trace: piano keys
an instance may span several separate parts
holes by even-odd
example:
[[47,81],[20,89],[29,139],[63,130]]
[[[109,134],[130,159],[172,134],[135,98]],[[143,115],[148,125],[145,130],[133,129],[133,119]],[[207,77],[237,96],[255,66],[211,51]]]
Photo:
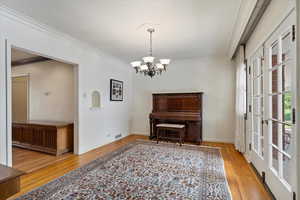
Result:
[[203,92],[197,93],[167,93],[153,94],[153,107],[152,112],[149,116],[150,124],[150,139],[156,138],[156,124],[161,123],[171,123],[182,124],[186,125],[186,133],[184,141],[189,142],[200,144],[202,141],[202,107],[203,103],[202,100]]

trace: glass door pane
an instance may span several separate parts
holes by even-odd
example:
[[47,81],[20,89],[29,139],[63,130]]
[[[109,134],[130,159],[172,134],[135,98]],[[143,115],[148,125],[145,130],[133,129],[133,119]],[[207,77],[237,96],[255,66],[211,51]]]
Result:
[[263,116],[263,61],[261,51],[259,51],[252,57],[251,61],[253,72],[251,76],[252,86],[253,86],[252,91],[252,103],[253,107],[252,118],[252,139],[253,149],[256,154],[261,158],[263,157],[263,140],[264,142],[263,135],[263,128],[262,124]]

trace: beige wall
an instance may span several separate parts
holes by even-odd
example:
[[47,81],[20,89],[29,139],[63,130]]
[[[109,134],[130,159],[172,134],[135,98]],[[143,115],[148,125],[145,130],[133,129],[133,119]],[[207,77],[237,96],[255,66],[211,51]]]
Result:
[[12,121],[23,121],[28,119],[28,91],[29,84],[28,86],[29,80],[29,76],[26,75],[24,76],[13,77],[12,80]]
[[72,122],[74,119],[74,78],[73,67],[70,65],[54,61],[46,61],[48,62],[43,62],[26,65],[21,66],[12,68],[12,75],[29,74],[29,120],[41,120],[64,121]]
[[202,58],[182,60],[172,60],[172,61],[167,71],[160,76],[152,78],[146,77],[140,74],[135,75],[133,81],[134,94],[133,95],[132,127],[132,133],[149,135],[149,120],[148,116],[152,109],[152,93],[163,92],[204,92],[203,101],[203,139],[206,141],[234,142],[234,123],[235,79],[235,73],[233,63],[226,58],[210,57],[212,58]]

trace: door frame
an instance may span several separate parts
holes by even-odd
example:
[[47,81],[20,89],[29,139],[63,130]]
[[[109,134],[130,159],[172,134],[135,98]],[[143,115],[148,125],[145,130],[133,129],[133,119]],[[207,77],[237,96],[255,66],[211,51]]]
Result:
[[0,116],[0,163],[6,165],[8,165],[9,161],[8,150],[9,149],[8,144],[8,140],[9,140],[7,132],[7,71],[6,73],[7,67],[6,68],[7,58],[7,40],[0,34],[0,87],[0,111],[1,109]]
[[[4,108],[6,110],[0,116],[0,125],[5,127],[0,133],[0,141],[4,142],[0,143],[2,147],[3,144],[6,148],[0,148],[0,163],[8,166],[12,166],[12,117],[11,115],[12,111],[11,104],[12,90],[11,83],[12,79],[11,66],[11,52],[12,48],[31,53],[37,55],[53,59],[54,60],[69,64],[73,66],[74,84],[74,126],[73,149],[73,153],[79,155],[79,100],[78,102],[79,95],[79,65],[70,61],[57,58],[40,53],[30,49],[26,47],[20,47],[12,43],[8,39],[0,40],[0,53],[3,52],[0,55],[5,55],[5,58],[0,61],[3,66],[4,67],[0,67],[0,72],[4,72],[0,78],[0,84],[4,84],[4,87],[1,86],[0,95],[5,97],[3,102],[1,97],[0,102],[0,108]],[[3,45],[1,41],[5,41]]]
[[[296,55],[298,55],[299,55],[300,51],[300,1],[296,1],[296,45]],[[299,144],[295,149],[296,150],[297,162],[297,184],[298,182],[297,189],[297,195],[299,195],[300,191],[300,147],[300,136],[296,137],[296,143]],[[295,102],[298,109],[296,113],[296,125],[297,135],[299,131],[300,118],[300,114],[299,110],[300,106],[300,100],[299,102],[300,96],[300,78],[298,78],[297,81],[296,86],[297,94],[296,98],[299,100]],[[296,76],[299,77],[300,77],[300,58],[297,56],[296,57]]]
[[22,77],[27,77],[27,120],[30,120],[30,73],[25,73],[27,74],[18,74],[10,76],[13,78]]

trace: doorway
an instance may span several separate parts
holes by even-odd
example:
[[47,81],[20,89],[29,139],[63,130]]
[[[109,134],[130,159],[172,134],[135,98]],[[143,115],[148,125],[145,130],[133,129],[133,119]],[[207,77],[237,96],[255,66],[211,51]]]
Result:
[[74,142],[74,129],[77,116],[76,107],[76,67],[73,65],[42,56],[36,54],[22,49],[11,48],[11,91],[11,131],[12,167],[20,170],[29,173],[67,158],[73,156]]

